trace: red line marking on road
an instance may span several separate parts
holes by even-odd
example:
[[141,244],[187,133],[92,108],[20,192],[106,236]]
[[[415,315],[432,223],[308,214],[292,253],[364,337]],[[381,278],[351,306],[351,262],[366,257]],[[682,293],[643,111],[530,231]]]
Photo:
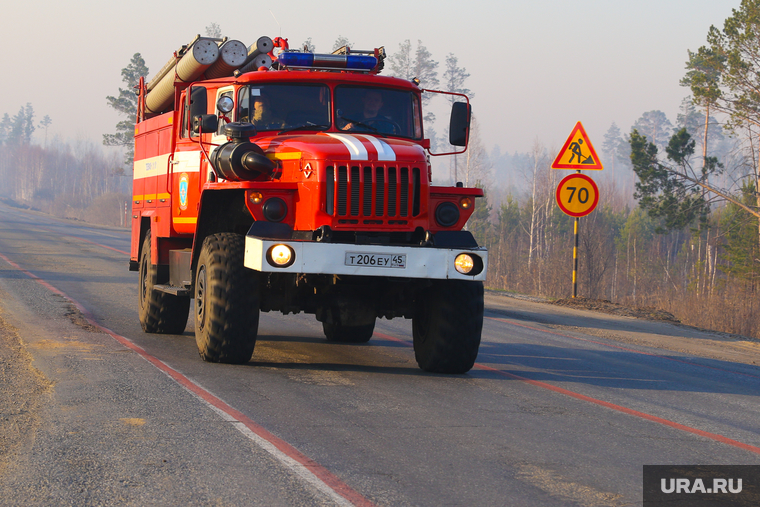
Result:
[[760,379],[760,376],[750,374],[727,369],[710,366],[670,357],[659,354],[646,352],[611,344],[588,339],[581,338],[549,330],[538,328],[501,318],[491,317],[485,317],[486,319],[493,320],[528,329],[555,335],[580,341],[587,342],[640,354],[676,362],[709,369]]
[[221,399],[192,381],[184,375],[159,359],[153,356],[129,339],[114,332],[98,323],[90,312],[79,303],[58,289],[34,274],[24,269],[0,252],[0,258],[36,282],[53,292],[67,299],[84,315],[88,322],[110,336],[119,343],[133,351],[186,389],[217,409],[226,414],[237,422],[244,424],[250,431],[273,446],[284,454],[297,462],[332,490],[353,505],[359,507],[374,507],[373,503],[354,490],[329,471],[285,441],[271,433],[238,410],[229,405]]
[[[580,400],[604,407],[612,410],[626,414],[706,438],[754,453],[760,454],[760,447],[755,446],[734,440],[721,435],[704,431],[656,416],[588,396],[540,381],[533,380],[481,364],[477,363],[473,366],[478,369],[491,372],[538,387]],[[404,340],[376,332],[373,335],[408,346],[414,346]]]

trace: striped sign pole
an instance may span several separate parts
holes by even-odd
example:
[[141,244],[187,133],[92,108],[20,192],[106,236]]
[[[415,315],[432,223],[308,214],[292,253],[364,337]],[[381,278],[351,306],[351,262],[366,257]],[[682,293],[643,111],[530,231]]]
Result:
[[574,226],[574,238],[573,261],[573,266],[572,281],[573,285],[572,292],[572,298],[576,298],[577,294],[577,280],[578,258],[579,232],[579,217],[575,217]]

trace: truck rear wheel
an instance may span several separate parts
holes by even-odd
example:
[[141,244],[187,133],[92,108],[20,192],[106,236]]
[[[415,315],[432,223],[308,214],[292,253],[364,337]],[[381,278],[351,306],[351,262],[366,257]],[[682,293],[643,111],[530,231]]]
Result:
[[327,341],[349,343],[365,343],[370,340],[374,332],[375,322],[367,325],[349,326],[331,323],[327,323],[323,322],[323,330]]
[[457,374],[465,373],[472,368],[477,356],[481,337],[484,308],[484,291],[482,282],[452,280],[433,281],[433,285],[418,296],[413,317],[413,341],[416,360],[421,369],[430,372]]
[[195,336],[200,356],[206,361],[239,364],[248,362],[252,356],[256,341],[259,319],[259,274],[244,267],[245,238],[239,234],[222,233],[207,237],[203,242],[196,270],[195,281]]
[[139,320],[144,331],[148,333],[177,334],[182,334],[185,330],[189,314],[190,298],[172,295],[167,293],[157,291],[153,289],[157,280],[157,267],[151,264],[151,234],[149,229],[144,239],[140,256],[138,298]]

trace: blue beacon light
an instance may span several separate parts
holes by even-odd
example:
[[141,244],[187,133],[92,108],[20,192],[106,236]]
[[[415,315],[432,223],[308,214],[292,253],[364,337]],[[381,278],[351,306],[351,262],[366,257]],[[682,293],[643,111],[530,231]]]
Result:
[[344,55],[322,54],[295,52],[283,52],[278,57],[278,61],[283,65],[291,67],[326,68],[369,71],[376,67],[377,63],[377,59],[373,56],[357,55]]

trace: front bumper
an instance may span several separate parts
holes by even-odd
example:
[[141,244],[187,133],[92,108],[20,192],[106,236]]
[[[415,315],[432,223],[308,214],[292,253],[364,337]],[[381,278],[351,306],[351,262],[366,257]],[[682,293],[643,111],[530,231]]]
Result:
[[[486,248],[445,248],[413,246],[360,245],[306,241],[263,239],[252,235],[247,235],[245,241],[245,251],[244,266],[257,271],[271,273],[290,273],[367,276],[404,278],[474,280],[485,281],[488,255]],[[368,265],[348,265],[347,256],[405,256],[404,267],[380,267]],[[482,270],[474,276],[461,274],[455,268],[454,263],[456,256],[462,253],[468,253],[479,258],[482,263]],[[274,245],[288,245],[293,250],[295,257],[292,263],[286,267],[275,267],[267,259],[267,253]]]

